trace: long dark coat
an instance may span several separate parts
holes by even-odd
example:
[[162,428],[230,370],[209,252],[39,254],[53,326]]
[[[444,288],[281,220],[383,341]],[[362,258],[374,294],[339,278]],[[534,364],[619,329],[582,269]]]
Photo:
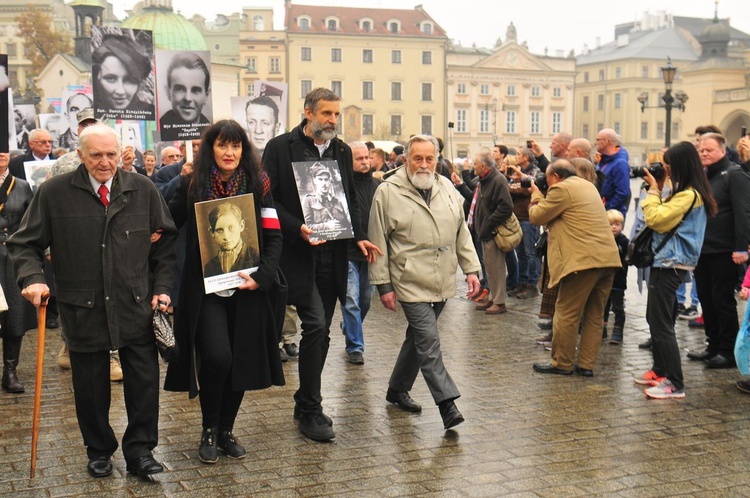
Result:
[[[272,385],[284,385],[284,378],[279,353],[277,332],[272,317],[272,306],[268,293],[274,281],[281,251],[281,234],[279,229],[262,229],[261,207],[273,208],[273,200],[269,192],[262,200],[254,195],[256,222],[260,252],[259,270],[251,275],[261,288],[255,291],[237,290],[234,296],[237,300],[231,375],[233,391],[264,389]],[[195,348],[196,333],[202,300],[205,292],[194,204],[188,201],[188,190],[190,177],[182,177],[179,187],[169,203],[170,211],[178,227],[187,222],[186,253],[179,302],[175,319],[175,337],[179,352],[179,357],[169,363],[164,389],[170,391],[188,391],[191,398],[197,396],[199,388],[197,378],[200,367],[200,351]]]
[[8,305],[8,311],[0,314],[0,337],[16,337],[23,336],[26,330],[36,327],[35,309],[21,294],[16,279],[15,267],[10,259],[6,245],[7,238],[17,230],[22,218],[32,199],[32,192],[28,183],[23,180],[16,178],[16,182],[0,213],[0,240],[2,244],[0,248],[0,284],[3,289]]
[[[306,120],[301,123],[290,132],[271,139],[264,150],[263,165],[271,180],[273,196],[281,225],[283,236],[283,247],[280,265],[289,282],[289,291],[288,302],[292,304],[308,298],[311,294],[315,280],[314,269],[314,253],[311,245],[300,236],[300,228],[304,223],[304,216],[291,162],[301,162],[322,159],[311,138],[304,135]],[[354,189],[352,152],[348,145],[335,137],[324,154],[324,159],[335,159],[338,163],[352,222],[355,240],[363,240],[367,238],[361,227],[359,209]],[[347,240],[334,240],[325,243],[334,247],[334,271],[337,296],[341,301],[346,298],[347,279],[348,273]]]
[[[84,165],[80,165],[76,171],[54,177],[44,182],[34,196],[17,232],[6,243],[16,267],[19,286],[24,288],[32,284],[45,282],[42,266],[45,249],[50,246],[57,289],[58,305],[68,346],[71,351],[86,353],[120,348],[132,344],[143,344],[154,341],[151,303],[152,295],[171,293],[177,231],[161,196],[151,180],[135,173],[116,171],[112,186],[109,206],[105,207],[94,192]],[[151,235],[158,232],[162,235],[153,242]]]

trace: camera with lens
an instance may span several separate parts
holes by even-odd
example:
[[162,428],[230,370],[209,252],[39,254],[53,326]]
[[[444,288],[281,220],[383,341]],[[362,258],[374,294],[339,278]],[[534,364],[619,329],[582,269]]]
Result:
[[535,184],[540,191],[545,192],[548,188],[547,181],[545,173],[538,173],[534,178],[527,176],[522,178],[520,183],[522,188],[531,188],[532,182]]
[[644,178],[646,169],[657,180],[664,178],[665,172],[662,162],[655,162],[646,167],[632,167],[632,178]]

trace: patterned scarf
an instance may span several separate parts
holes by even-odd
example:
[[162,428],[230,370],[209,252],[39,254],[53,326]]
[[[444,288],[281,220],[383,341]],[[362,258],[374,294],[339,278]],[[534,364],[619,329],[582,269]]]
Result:
[[227,182],[222,181],[217,167],[214,164],[211,168],[209,181],[204,190],[203,200],[210,200],[229,197],[243,194],[248,192],[248,179],[247,175],[242,167],[238,167]]

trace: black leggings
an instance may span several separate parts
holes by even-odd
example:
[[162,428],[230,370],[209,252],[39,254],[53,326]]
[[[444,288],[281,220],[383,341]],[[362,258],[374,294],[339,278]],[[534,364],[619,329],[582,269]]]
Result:
[[244,391],[232,391],[232,382],[233,346],[234,339],[236,310],[236,294],[230,297],[219,297],[212,293],[203,297],[198,320],[195,345],[200,364],[198,378],[200,388],[199,393],[204,428],[217,426],[224,430],[232,430],[234,422],[244,396]]

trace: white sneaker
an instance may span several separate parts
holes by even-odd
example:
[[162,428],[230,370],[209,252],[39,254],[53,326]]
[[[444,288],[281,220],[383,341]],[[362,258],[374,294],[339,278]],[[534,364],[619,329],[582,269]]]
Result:
[[116,352],[110,352],[110,381],[115,382],[119,382],[123,380],[123,374],[119,359]]
[[684,389],[678,389],[667,379],[666,379],[657,385],[644,390],[647,397],[654,399],[685,398],[685,394]]

